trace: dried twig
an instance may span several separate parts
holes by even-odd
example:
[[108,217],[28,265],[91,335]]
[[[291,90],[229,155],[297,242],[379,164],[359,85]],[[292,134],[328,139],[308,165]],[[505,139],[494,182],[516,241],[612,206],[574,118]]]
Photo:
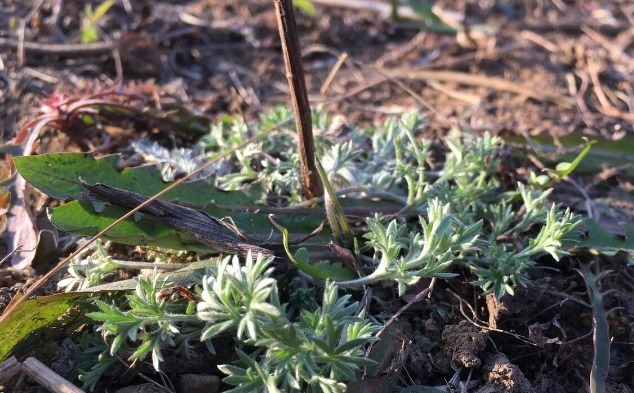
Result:
[[236,228],[231,228],[218,219],[206,213],[161,200],[156,200],[146,203],[149,198],[143,195],[133,192],[119,189],[102,184],[90,185],[82,182],[83,187],[89,191],[88,198],[107,202],[121,207],[132,208],[143,206],[139,211],[145,214],[146,218],[162,222],[171,227],[188,234],[217,251],[228,254],[234,254],[245,256],[250,252],[255,255],[260,253],[267,257],[275,256],[273,252],[257,245],[249,238],[242,233]]
[[594,30],[585,26],[581,26],[582,32],[608,50],[613,61],[619,61],[625,64],[634,65],[634,58],[626,53],[623,48],[610,42],[611,41]]
[[336,74],[347,58],[348,54],[344,52],[339,57],[336,63],[331,70],[325,80],[320,89],[320,93],[324,96],[326,92]]
[[0,364],[0,384],[3,384],[21,371],[21,365],[14,356],[13,356],[1,363]]
[[301,169],[304,195],[305,199],[322,196],[324,192],[323,187],[316,168],[311,113],[302,64],[302,58],[299,44],[298,33],[294,15],[292,0],[274,0],[287,75],[297,127]]
[[[60,56],[76,57],[97,55],[110,54],[115,48],[115,44],[106,42],[99,42],[84,44],[60,44],[44,43],[30,42],[22,41],[24,51],[35,54],[43,55]],[[17,40],[9,38],[0,37],[0,47],[7,47],[15,50],[19,49],[21,43]]]
[[54,393],[84,393],[84,391],[80,389],[70,382],[53,371],[34,357],[28,357],[22,364],[22,371],[36,381],[42,386]]
[[410,88],[397,77],[395,77],[388,72],[384,72],[383,70],[374,68],[369,68],[371,69],[392,82],[412,96],[418,103],[429,110],[436,115],[438,119],[444,123],[449,126],[455,125],[445,116],[441,113],[429,103],[419,94],[414,91]]
[[633,121],[634,119],[634,113],[625,113],[620,111],[611,104],[604,91],[598,74],[599,70],[599,66],[595,60],[590,56],[587,56],[587,62],[588,70],[594,89],[594,91],[601,106],[597,108],[599,111],[607,116],[619,118],[624,120]]
[[543,35],[539,35],[527,30],[523,30],[525,31],[521,31],[521,37],[530,41],[536,44],[553,53],[560,52],[561,50],[557,45],[550,41],[546,39]]

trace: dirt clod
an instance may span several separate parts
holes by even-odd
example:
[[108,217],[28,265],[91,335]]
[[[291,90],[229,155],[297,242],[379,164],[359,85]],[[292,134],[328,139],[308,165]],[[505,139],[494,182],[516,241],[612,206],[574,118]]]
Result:
[[486,358],[484,366],[486,384],[482,387],[475,393],[536,393],[532,385],[516,365],[512,364],[506,356],[500,353],[492,355]]
[[447,325],[442,334],[443,349],[447,357],[451,362],[452,368],[459,367],[479,367],[483,364],[478,354],[485,349],[486,343],[487,333],[470,324],[466,321],[462,321],[457,325]]

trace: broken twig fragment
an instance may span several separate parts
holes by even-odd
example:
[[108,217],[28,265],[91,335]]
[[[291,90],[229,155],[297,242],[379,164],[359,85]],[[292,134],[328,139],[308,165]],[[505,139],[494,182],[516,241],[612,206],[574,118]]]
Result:
[[[236,227],[223,222],[219,219],[204,212],[185,207],[169,202],[154,199],[140,210],[146,218],[162,222],[171,227],[188,234],[217,251],[228,254],[236,254],[245,257],[249,251],[256,255],[260,253],[267,257],[275,256],[273,251],[259,246],[250,238]],[[82,181],[82,186],[89,191],[88,199],[95,199],[131,209],[136,207],[150,198],[140,194],[100,184],[90,185]]]

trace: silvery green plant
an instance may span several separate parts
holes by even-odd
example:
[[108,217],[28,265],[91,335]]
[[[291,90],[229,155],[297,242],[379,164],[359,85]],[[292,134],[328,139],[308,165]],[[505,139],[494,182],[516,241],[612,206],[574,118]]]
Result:
[[[339,296],[337,287],[331,282],[326,284],[321,305],[314,309],[302,309],[296,319],[290,319],[285,305],[280,302],[276,282],[271,276],[270,259],[248,255],[243,262],[236,256],[226,258],[216,266],[209,267],[203,279],[200,294],[202,300],[195,309],[185,302],[169,300],[160,296],[161,290],[170,287],[169,278],[155,273],[151,278],[137,278],[136,291],[113,303],[96,300],[97,311],[87,315],[98,322],[97,332],[101,332],[109,350],[99,356],[110,365],[118,354],[132,361],[141,361],[150,356],[155,369],[159,372],[165,348],[191,348],[194,339],[204,342],[210,351],[214,352],[213,339],[222,333],[231,332],[236,336],[236,349],[240,362],[218,367],[229,376],[224,381],[237,387],[232,391],[267,392],[279,391],[300,392],[345,391],[345,382],[355,379],[355,373],[360,367],[374,363],[364,358],[364,347],[374,340],[373,335],[378,327],[366,319],[363,312],[357,313],[358,303],[350,301],[350,295]],[[96,381],[106,369],[101,362],[96,362],[80,376],[88,388],[94,388]],[[83,347],[87,351],[98,351],[94,336],[85,336]],[[243,345],[260,349],[248,354],[239,348]],[[185,330],[191,331],[186,335],[181,334]]]
[[[145,162],[157,165],[164,181],[173,181],[177,178],[193,172],[204,164],[206,160],[206,156],[202,152],[199,146],[194,149],[181,148],[170,150],[159,145],[156,141],[152,142],[142,138],[141,140],[132,142],[130,146],[133,151],[142,157]],[[226,171],[221,162],[205,170],[197,176],[199,178],[204,177],[214,173],[224,173]]]
[[98,240],[90,245],[81,253],[75,257],[69,262],[68,271],[70,276],[59,281],[57,285],[67,292],[84,289],[88,287],[95,286],[101,283],[113,275],[114,270],[119,266],[113,262],[112,258],[108,253],[110,242]]
[[[408,113],[399,118],[389,118],[381,127],[362,129],[351,126],[343,143],[323,136],[315,139],[316,150],[327,176],[338,197],[375,198],[401,205],[400,214],[384,215],[378,213],[366,219],[366,227],[357,235],[359,257],[367,274],[359,279],[324,283],[323,298],[319,306],[310,300],[313,293],[299,275],[287,297],[292,304],[282,304],[270,261],[258,256],[250,256],[243,261],[230,256],[216,266],[209,267],[196,289],[203,300],[194,309],[190,303],[159,298],[160,291],[169,285],[169,278],[139,279],[136,292],[114,303],[97,302],[99,311],[89,315],[100,323],[98,330],[106,337],[111,357],[118,354],[133,360],[151,356],[155,368],[159,369],[165,347],[191,348],[190,343],[203,341],[213,352],[213,339],[230,333],[234,336],[238,361],[219,368],[228,375],[224,380],[238,392],[265,391],[342,392],[360,367],[368,364],[363,352],[377,328],[347,295],[339,296],[340,289],[388,281],[397,284],[399,296],[423,277],[452,278],[458,265],[472,272],[472,284],[499,297],[528,282],[526,271],[545,254],[559,260],[580,222],[571,212],[549,202],[551,191],[533,183],[504,184],[499,175],[501,140],[486,133],[481,137],[454,135],[446,138],[444,158],[432,153],[432,143],[415,137],[425,121],[417,113]],[[281,132],[234,153],[222,166],[228,171],[219,173],[219,187],[226,189],[238,189],[253,181],[258,181],[269,191],[269,199],[281,206],[300,203],[300,171],[296,142],[292,136]],[[238,145],[249,137],[287,119],[289,110],[280,106],[262,116],[259,123],[250,128],[239,118],[228,118],[212,127],[209,136],[200,141],[199,150],[212,157]],[[328,115],[318,109],[312,117],[317,129],[328,130]],[[102,368],[90,370],[92,382]]]
[[[424,124],[424,119],[414,111],[397,118],[389,117],[382,126],[360,130],[351,125],[345,141],[338,142],[322,137],[315,138],[316,150],[330,181],[337,189],[338,195],[364,195],[402,204],[401,213],[418,214],[420,218],[415,226],[401,218],[387,220],[380,216],[368,220],[368,231],[364,234],[366,250],[373,255],[373,271],[364,279],[339,283],[343,286],[366,284],[383,280],[397,281],[400,293],[424,276],[450,277],[445,271],[453,264],[463,264],[477,275],[473,283],[498,296],[513,292],[513,286],[526,284],[525,271],[540,254],[548,253],[557,258],[561,256],[567,240],[579,224],[579,219],[568,213],[562,216],[557,206],[549,207],[548,199],[552,190],[519,183],[516,190],[503,189],[498,174],[501,139],[486,133],[480,137],[451,136],[445,139],[447,150],[443,163],[437,163],[431,153],[431,142],[418,140],[415,135]],[[286,133],[280,133],[235,153],[231,164],[234,170],[220,178],[220,186],[229,189],[242,188],[245,181],[259,180],[268,188],[271,198],[280,198],[278,204],[293,204],[300,201],[300,181],[299,158],[294,139]],[[202,145],[211,152],[236,146],[247,138],[249,129],[241,118],[228,118],[212,127],[209,137],[203,138]],[[286,107],[278,107],[262,115],[260,122],[251,128],[256,133],[287,119],[290,113]],[[328,130],[329,115],[318,108],[312,115],[316,130]],[[517,244],[503,240],[522,234],[524,250],[516,250]],[[543,226],[535,240],[530,239],[529,229]],[[552,242],[553,247],[535,247],[540,242]]]
[[378,262],[373,273],[365,277],[340,283],[343,286],[365,285],[383,280],[392,280],[398,283],[399,296],[404,293],[407,286],[416,283],[421,277],[441,277],[448,278],[454,276],[444,272],[449,266],[475,243],[482,226],[482,222],[478,221],[467,226],[450,213],[450,204],[442,205],[437,198],[429,202],[426,219],[420,216],[419,220],[421,231],[413,231],[403,221],[393,220],[385,227],[377,218],[368,221],[367,245],[373,248],[375,253],[375,258]]
[[99,311],[87,314],[90,318],[102,322],[97,330],[113,338],[110,347],[110,355],[114,356],[128,341],[139,344],[128,357],[129,360],[141,360],[151,353],[152,363],[156,370],[160,370],[160,362],[163,361],[162,350],[168,346],[175,347],[175,337],[179,334],[182,327],[189,322],[195,324],[199,321],[195,314],[187,312],[187,307],[181,303],[172,303],[159,296],[161,289],[166,288],[170,283],[155,271],[151,278],[136,278],[137,284],[134,292],[126,296],[122,305],[109,303],[99,300],[95,301]]
[[363,311],[355,316],[358,304],[350,302],[350,295],[338,296],[338,288],[331,282],[326,283],[321,307],[315,310],[302,310],[298,320],[292,321],[288,318],[285,305],[280,304],[276,281],[271,277],[270,261],[260,256],[253,258],[249,255],[242,266],[237,257],[227,258],[216,268],[211,268],[203,281],[202,302],[197,304],[198,317],[206,322],[201,338],[210,339],[227,330],[235,330],[237,339],[250,346],[259,349],[250,355],[239,350],[240,363],[233,365],[226,365],[218,367],[229,376],[224,381],[237,387],[231,391],[240,392],[344,392],[346,387],[343,381],[353,380],[357,369],[374,362],[365,359],[363,349],[365,345],[373,341],[373,334],[378,327],[365,320]]
[[[342,287],[364,285],[386,280],[396,281],[400,294],[423,277],[449,278],[453,274],[446,271],[453,265],[462,265],[473,271],[476,277],[472,283],[499,297],[513,292],[513,286],[527,284],[526,269],[534,265],[536,258],[548,253],[557,260],[565,254],[565,248],[580,223],[579,218],[555,205],[549,206],[548,198],[552,191],[518,183],[516,190],[502,188],[499,174],[501,139],[485,133],[482,137],[452,137],[445,139],[448,151],[441,166],[435,162],[430,152],[431,142],[417,141],[415,134],[425,122],[417,113],[407,113],[399,119],[389,118],[383,126],[367,130],[351,129],[348,141],[337,144],[322,143],[316,150],[322,151],[323,162],[332,184],[338,186],[340,195],[350,191],[403,204],[401,213],[418,214],[419,219],[416,225],[402,217],[388,219],[378,216],[367,220],[365,250],[373,255],[370,273],[366,277],[337,283]],[[522,238],[520,250],[517,243],[506,239]],[[535,237],[530,234],[534,228],[541,228]],[[360,150],[369,143],[371,149]]]

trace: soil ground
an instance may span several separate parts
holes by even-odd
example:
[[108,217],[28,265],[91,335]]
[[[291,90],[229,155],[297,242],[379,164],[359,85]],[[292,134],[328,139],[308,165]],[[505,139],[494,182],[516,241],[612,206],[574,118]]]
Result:
[[[634,4],[624,1],[543,0],[514,1],[436,1],[443,17],[470,27],[459,33],[434,32],[365,7],[331,6],[316,0],[317,17],[297,11],[307,84],[312,105],[320,104],[342,123],[379,124],[389,115],[417,109],[429,117],[422,137],[441,138],[452,128],[528,138],[547,135],[555,140],[571,134],[617,141],[634,133]],[[273,1],[198,0],[118,2],[99,23],[100,41],[110,46],[97,54],[79,51],[50,53],[50,45],[78,43],[85,2],[54,0],[30,1],[4,0],[0,6],[0,132],[3,142],[12,139],[17,129],[38,113],[38,100],[52,93],[139,81],[157,86],[158,94],[170,96],[212,119],[234,112],[253,120],[264,109],[289,101]],[[395,334],[404,346],[400,386],[416,385],[443,386],[453,377],[456,364],[474,368],[474,375],[456,374],[469,387],[462,391],[495,392],[585,392],[592,362],[592,310],[587,305],[586,289],[572,258],[551,266],[557,272],[531,271],[532,285],[500,300],[476,298],[471,287],[456,282],[436,290],[431,300],[403,314]],[[623,258],[606,259],[604,267],[618,273],[603,284],[617,291],[605,297],[606,308],[621,307],[610,314],[612,346],[608,392],[631,392],[634,388],[634,273]],[[113,153],[149,132],[132,133],[43,134],[36,152],[99,150],[100,154]],[[631,180],[617,168],[597,168],[595,173],[577,179],[588,199],[632,192]],[[32,274],[1,269],[2,296],[7,298],[33,279]],[[585,212],[575,187],[561,185],[555,197]],[[169,148],[186,146],[192,138],[159,134],[153,137]],[[43,274],[57,256],[52,254],[36,259],[34,275]],[[328,84],[326,79],[343,52],[348,56]],[[33,202],[36,216],[50,201],[44,198]],[[388,306],[394,312],[404,305],[407,297]],[[18,46],[19,36],[40,46]],[[442,318],[432,310],[435,304],[446,311]],[[50,366],[50,351],[39,355]],[[182,373],[203,373],[193,366]],[[38,390],[27,383],[20,391]],[[632,222],[631,215],[614,219]],[[514,83],[503,85],[497,78]],[[8,383],[2,391],[13,391]]]

